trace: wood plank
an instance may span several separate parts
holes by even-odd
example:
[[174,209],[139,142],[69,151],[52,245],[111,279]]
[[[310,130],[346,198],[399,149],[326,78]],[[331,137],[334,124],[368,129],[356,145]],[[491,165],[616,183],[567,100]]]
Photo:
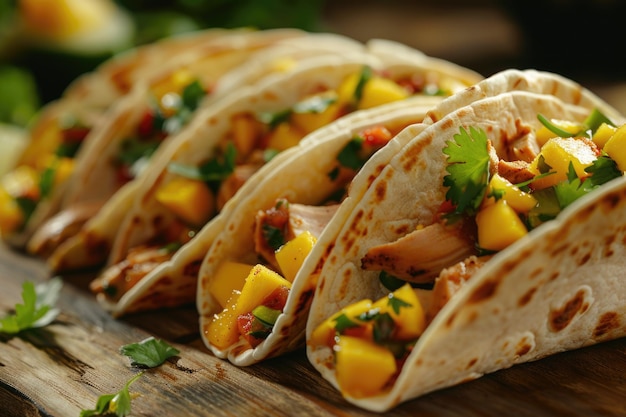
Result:
[[[81,409],[92,408],[100,394],[117,392],[137,370],[130,366],[129,360],[118,352],[120,346],[139,341],[151,335],[168,341],[181,351],[180,355],[167,361],[162,367],[146,371],[130,388],[141,395],[132,401],[132,415],[269,416],[315,415],[322,416],[368,416],[377,415],[350,405],[311,367],[302,351],[246,368],[239,368],[212,356],[202,343],[198,334],[197,315],[193,306],[173,310],[138,314],[118,320],[112,319],[96,302],[86,288],[89,276],[68,276],[58,305],[62,312],[56,321],[46,328],[0,339],[0,416],[78,416]],[[626,353],[626,340],[622,339],[517,366],[462,385],[427,395],[401,405],[385,415],[394,416],[498,416],[514,414],[518,416],[575,416],[626,415]],[[21,298],[21,285],[26,280],[40,282],[48,278],[44,265],[39,261],[10,251],[3,247],[0,251],[0,316],[8,313]]]

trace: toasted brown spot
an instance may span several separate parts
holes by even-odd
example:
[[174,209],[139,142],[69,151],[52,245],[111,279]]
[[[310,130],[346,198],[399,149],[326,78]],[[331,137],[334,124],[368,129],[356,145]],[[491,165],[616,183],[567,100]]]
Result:
[[612,330],[616,329],[620,327],[620,322],[619,315],[615,312],[607,312],[600,317],[597,325],[594,331],[594,337],[598,338],[603,336]]
[[[423,153],[423,149],[430,145],[433,140],[433,135],[431,134],[421,140],[412,146],[406,147],[402,156],[401,166],[404,171],[410,171],[412,166],[419,161],[419,156]],[[449,120],[443,124],[445,124],[444,129],[452,127],[452,122],[453,121]]]
[[532,346],[524,341],[523,340],[517,345],[516,355],[521,357],[522,356],[526,354],[531,350]]
[[537,290],[537,288],[530,288],[518,301],[518,307],[522,307],[529,303],[533,296]]
[[469,302],[472,303],[479,303],[488,299],[494,295],[497,289],[499,282],[493,279],[484,283],[474,291],[470,297]]
[[184,275],[191,276],[197,276],[199,272],[202,261],[200,258],[199,260],[195,260],[191,262],[186,265],[185,266],[183,270]]
[[583,257],[578,260],[577,264],[580,266],[581,266],[588,262],[591,258],[591,253],[586,253]]
[[386,193],[387,188],[387,184],[386,181],[381,181],[376,185],[375,192],[376,198],[376,202],[380,202],[384,200]]
[[556,332],[560,331],[567,327],[575,316],[582,311],[584,296],[583,290],[579,290],[574,297],[565,304],[561,309],[551,311],[549,321],[551,329]]
[[554,271],[556,272],[553,272],[549,278],[549,281],[553,281],[559,277],[560,273],[558,271]]
[[534,279],[541,275],[541,274],[543,271],[543,267],[539,267],[535,269],[534,269],[529,276],[530,279]]

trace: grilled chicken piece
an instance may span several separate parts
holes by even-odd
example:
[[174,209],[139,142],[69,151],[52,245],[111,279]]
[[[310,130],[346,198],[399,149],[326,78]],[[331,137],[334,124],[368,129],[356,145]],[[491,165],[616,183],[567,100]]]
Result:
[[530,163],[523,161],[514,161],[510,162],[501,160],[498,164],[498,174],[513,184],[518,184],[523,183],[535,177],[534,173],[529,170]]
[[463,223],[461,222],[451,226],[435,223],[416,230],[394,242],[372,247],[361,260],[362,269],[377,271],[382,270],[398,278],[417,283],[428,283],[433,281],[443,269],[476,253],[473,238]]
[[78,233],[86,222],[96,214],[102,205],[102,202],[87,202],[85,203],[77,204],[61,211],[49,219],[40,226],[28,242],[28,252],[45,258],[49,257],[52,253],[59,245],[72,236]]
[[454,265],[443,270],[439,276],[435,281],[430,306],[427,312],[427,320],[430,322],[445,305],[462,287],[492,256],[485,256],[481,257],[471,256],[470,257]]
[[117,301],[144,277],[158,266],[172,257],[173,253],[171,250],[161,247],[140,246],[131,250],[126,259],[116,264],[111,266],[102,272],[99,277],[90,283],[90,288],[94,293],[103,294],[110,300]]
[[[316,237],[320,235],[338,208],[338,205],[316,206],[289,203],[285,200],[280,200],[275,206],[268,210],[259,212],[256,217],[254,239],[256,252],[271,265],[278,268],[275,258],[275,251],[279,242],[284,243],[307,231]],[[269,229],[278,234],[278,241],[270,242]]]

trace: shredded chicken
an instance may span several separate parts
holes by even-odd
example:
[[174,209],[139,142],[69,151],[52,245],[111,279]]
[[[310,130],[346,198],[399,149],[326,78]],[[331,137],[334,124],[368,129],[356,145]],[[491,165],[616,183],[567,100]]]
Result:
[[165,248],[161,247],[140,246],[133,249],[129,252],[125,260],[111,266],[102,272],[98,278],[91,282],[90,289],[95,293],[102,293],[112,300],[118,300],[134,286],[145,276],[161,264],[171,258],[173,252]]
[[427,312],[427,320],[431,321],[436,315],[447,303],[464,285],[492,256],[476,257],[478,256],[470,256],[470,257],[454,265],[443,270],[439,276],[435,281],[430,306]]
[[475,253],[475,247],[471,233],[468,233],[464,224],[460,222],[452,226],[436,223],[414,231],[396,241],[370,248],[361,261],[362,268],[366,270],[383,270],[398,278],[417,283],[426,283],[431,282],[438,276],[442,269],[462,260]]
[[514,161],[518,161],[531,162],[537,156],[540,151],[540,147],[536,140],[535,135],[527,134],[512,142],[508,150],[508,159]]
[[530,169],[530,163],[523,161],[516,161],[510,162],[501,160],[498,164],[498,174],[513,184],[519,184],[527,181],[532,179],[535,175]]

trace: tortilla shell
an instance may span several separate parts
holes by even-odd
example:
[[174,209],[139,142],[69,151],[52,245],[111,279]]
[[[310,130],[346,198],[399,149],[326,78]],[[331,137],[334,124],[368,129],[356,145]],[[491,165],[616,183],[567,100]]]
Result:
[[[495,256],[447,303],[417,341],[398,378],[389,390],[370,398],[354,398],[344,395],[349,402],[372,411],[385,411],[402,402],[441,388],[452,386],[516,364],[538,359],[556,353],[623,336],[626,292],[620,282],[623,275],[626,226],[626,180],[620,178],[577,201],[562,212],[556,220],[546,223]],[[552,118],[583,121],[591,109],[566,103],[553,96],[515,91],[477,101],[445,116],[416,136],[398,153],[371,184],[362,198],[347,198],[336,217],[344,216],[338,235],[321,236],[315,251],[320,253],[321,270],[307,326],[307,338],[320,323],[343,307],[365,298],[376,299],[388,293],[379,283],[378,273],[360,270],[360,260],[368,248],[395,240],[402,235],[401,231],[432,223],[436,210],[446,197],[442,185],[447,160],[441,149],[462,127],[476,127],[485,131],[497,150],[501,149],[506,138],[516,138],[525,127],[538,128],[537,113]],[[328,347],[307,344],[307,356],[323,377],[339,388],[334,374],[333,353]],[[367,165],[354,180],[364,182],[368,175]]]

